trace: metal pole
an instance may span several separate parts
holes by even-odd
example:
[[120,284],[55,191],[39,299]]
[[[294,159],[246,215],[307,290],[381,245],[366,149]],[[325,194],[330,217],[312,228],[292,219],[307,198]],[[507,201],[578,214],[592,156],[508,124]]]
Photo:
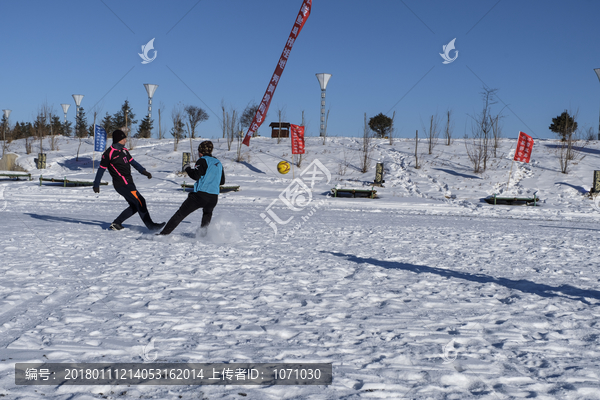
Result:
[[161,112],[160,107],[158,111],[159,121],[159,139],[162,139],[161,124]]
[[2,158],[4,158],[6,146],[6,136],[5,138],[6,125],[8,122],[8,120],[11,110],[3,110],[5,118],[5,121],[3,129],[3,143]]
[[[600,68],[597,68],[593,70],[596,72],[596,73],[600,81]],[[598,136],[598,140],[600,140],[600,115],[599,117],[599,121]]]
[[326,93],[326,89],[322,89],[321,92],[321,99],[320,120],[320,137],[324,137],[326,133],[325,130],[325,113]]
[[75,135],[78,136],[77,125],[78,111],[82,100],[84,96],[82,95],[74,94],[72,96],[76,104],[76,116]]
[[331,74],[322,73],[318,73],[316,76],[319,82],[321,90],[321,98],[320,121],[320,136],[325,138],[326,134],[326,121],[325,112],[326,94],[326,90],[327,84],[330,78],[331,78]]
[[3,112],[5,117],[5,121],[3,129],[3,141],[2,158],[4,158],[6,146],[6,136],[5,138],[6,125],[8,124],[8,120],[11,112],[12,110],[5,109]]
[[95,159],[96,135],[96,123],[95,125],[96,119],[96,112],[94,112],[93,132],[94,145],[93,154],[93,158],[92,171],[94,171],[95,163]]

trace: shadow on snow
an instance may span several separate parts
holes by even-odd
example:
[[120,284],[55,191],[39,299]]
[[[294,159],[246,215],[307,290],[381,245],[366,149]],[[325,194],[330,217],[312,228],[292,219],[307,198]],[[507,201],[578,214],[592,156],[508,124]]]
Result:
[[589,305],[596,305],[585,298],[600,300],[600,291],[589,289],[582,289],[569,285],[552,286],[523,279],[516,280],[505,278],[498,278],[483,274],[475,274],[427,266],[409,264],[398,262],[378,260],[373,258],[364,258],[338,252],[321,251],[324,253],[329,253],[356,263],[365,263],[388,269],[402,270],[420,274],[428,273],[437,275],[442,277],[460,279],[483,284],[488,283],[492,283],[503,286],[509,289],[519,290],[524,293],[535,294],[542,297],[561,297],[573,300],[577,300]]
[[[31,213],[26,213],[24,214],[36,219],[49,222],[72,223],[86,225],[99,226],[103,229],[109,229],[110,224],[104,221],[90,220],[85,220],[66,217],[61,216],[57,216],[43,215]],[[142,233],[147,233],[148,231],[145,227],[141,226],[136,226],[126,225],[127,228],[134,231],[138,231]]]
[[459,173],[455,171],[447,169],[438,168],[434,168],[432,169],[437,170],[445,172],[452,175],[466,178],[473,179],[482,179],[482,178],[478,176],[470,175]]

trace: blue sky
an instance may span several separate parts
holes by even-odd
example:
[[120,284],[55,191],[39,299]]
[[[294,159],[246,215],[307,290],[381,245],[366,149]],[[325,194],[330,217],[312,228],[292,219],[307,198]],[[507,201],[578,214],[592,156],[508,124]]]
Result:
[[[365,112],[369,118],[381,112],[391,116],[396,111],[397,136],[414,137],[433,113],[442,116],[450,108],[453,113],[455,138],[470,132],[470,116],[480,111],[482,85],[497,89],[500,100],[495,109],[502,112],[505,137],[516,137],[519,129],[537,138],[555,137],[548,129],[551,119],[566,109],[577,111],[580,127],[598,128],[600,105],[600,82],[592,69],[600,67],[599,37],[600,0],[553,1],[481,0],[470,1],[354,0],[313,0],[313,10],[293,49],[260,134],[269,135],[268,123],[277,120],[277,109],[285,109],[286,121],[299,124],[304,109],[308,136],[319,135],[320,88],[314,73],[324,72],[333,74],[327,89],[327,106],[330,110],[328,134],[332,136],[360,136]],[[30,120],[45,101],[62,117],[61,103],[71,103],[68,116],[73,122],[76,110],[71,94],[84,94],[82,105],[91,124],[94,111],[113,114],[127,98],[140,121],[147,109],[147,97],[143,83],[159,84],[154,97],[153,116],[157,127],[157,107],[164,104],[163,125],[169,130],[171,109],[178,103],[202,106],[211,117],[198,128],[202,137],[220,137],[221,102],[241,112],[250,101],[259,102],[279,58],[301,4],[302,0],[224,0],[132,1],[102,0],[52,1],[1,1],[0,6],[0,31],[2,47],[0,70],[0,108],[12,109],[11,122]],[[157,57],[151,64],[141,65],[141,46],[153,38]],[[452,64],[442,65],[442,46],[454,39],[458,57]]]

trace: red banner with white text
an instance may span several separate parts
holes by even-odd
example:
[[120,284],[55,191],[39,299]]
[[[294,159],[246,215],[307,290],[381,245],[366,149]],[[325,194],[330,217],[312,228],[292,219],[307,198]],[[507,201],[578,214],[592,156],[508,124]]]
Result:
[[305,154],[304,130],[304,126],[301,126],[290,124],[291,143],[292,147],[292,154]]
[[523,132],[519,132],[518,142],[517,143],[517,147],[515,151],[514,161],[529,163],[534,142],[533,138]]
[[270,81],[257,111],[242,143],[248,146],[252,136],[264,121],[276,88],[286,64],[294,43],[310,14],[312,4],[312,0],[303,0],[302,5],[294,24],[278,63]]

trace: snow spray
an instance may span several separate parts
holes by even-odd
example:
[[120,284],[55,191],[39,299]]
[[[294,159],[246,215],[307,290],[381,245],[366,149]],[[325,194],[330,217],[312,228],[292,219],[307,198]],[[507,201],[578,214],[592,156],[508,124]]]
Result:
[[218,213],[212,220],[207,230],[201,227],[196,231],[196,238],[217,244],[235,243],[241,240],[241,233],[240,235],[241,228],[236,219],[228,213]]

